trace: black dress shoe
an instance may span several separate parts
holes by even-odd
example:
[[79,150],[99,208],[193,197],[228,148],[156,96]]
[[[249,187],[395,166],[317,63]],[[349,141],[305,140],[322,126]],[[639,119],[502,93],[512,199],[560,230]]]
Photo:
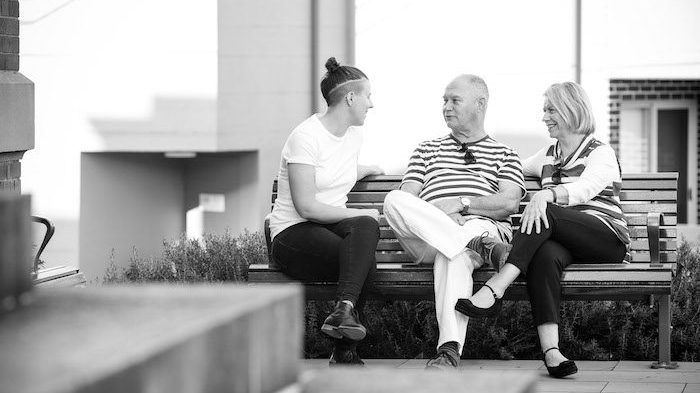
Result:
[[358,341],[364,339],[366,335],[366,329],[359,321],[359,316],[356,310],[350,304],[341,301],[337,303],[334,310],[325,320],[321,328],[322,332],[333,338],[339,339],[346,338],[354,341]]
[[494,297],[494,304],[487,308],[483,308],[475,306],[469,299],[460,298],[455,305],[455,309],[459,312],[473,318],[490,317],[497,315],[499,313],[502,306],[502,299],[498,298],[494,290],[490,286],[485,284],[484,287],[488,288],[492,293]]
[[455,370],[458,368],[460,361],[460,355],[456,349],[458,344],[455,342],[449,342],[440,346],[437,351],[436,355],[427,362],[425,369],[428,370],[438,370],[442,371],[451,370]]
[[574,361],[570,360],[563,361],[559,365],[551,367],[546,363],[546,353],[553,349],[559,350],[559,347],[553,347],[544,351],[543,360],[550,376],[556,378],[562,378],[577,373],[578,369]]
[[364,368],[365,364],[359,356],[356,349],[343,349],[336,347],[332,353],[329,362],[329,367],[349,366],[360,367]]

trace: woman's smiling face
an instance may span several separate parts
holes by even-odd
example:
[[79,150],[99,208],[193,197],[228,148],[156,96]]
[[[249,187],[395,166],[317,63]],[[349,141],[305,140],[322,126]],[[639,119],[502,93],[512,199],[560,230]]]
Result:
[[565,123],[563,118],[559,112],[552,104],[549,100],[545,98],[543,109],[543,116],[542,120],[545,124],[547,126],[550,137],[557,139],[562,137],[567,130],[568,129]]

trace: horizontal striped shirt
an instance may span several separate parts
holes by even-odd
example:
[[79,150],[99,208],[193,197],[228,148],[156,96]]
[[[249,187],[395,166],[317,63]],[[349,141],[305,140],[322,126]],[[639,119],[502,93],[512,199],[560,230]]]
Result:
[[[568,159],[564,159],[557,143],[550,145],[544,153],[544,157],[540,157],[541,169],[540,175],[543,188],[551,188],[561,184],[567,191],[569,195],[569,208],[575,209],[594,216],[602,221],[625,244],[629,246],[630,236],[626,218],[622,211],[619,197],[622,186],[620,167],[614,153],[610,147],[589,135],[582,142],[578,149]],[[528,168],[532,165],[526,162],[524,167]],[[596,165],[602,168],[596,170]]]
[[[499,181],[513,182],[525,192],[524,182],[521,163],[517,154],[514,150],[502,144],[487,136],[475,142],[462,144],[449,133],[447,136],[423,142],[414,150],[402,183],[416,182],[421,185],[420,198],[432,202],[444,199],[465,196],[484,196],[493,195],[499,192]],[[464,147],[474,156],[473,162],[468,162],[467,152]],[[509,221],[504,223],[509,225]]]

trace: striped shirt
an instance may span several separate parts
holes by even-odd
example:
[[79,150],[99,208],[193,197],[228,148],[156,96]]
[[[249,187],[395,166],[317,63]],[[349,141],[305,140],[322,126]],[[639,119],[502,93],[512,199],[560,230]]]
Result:
[[[630,241],[630,235],[626,218],[622,211],[619,196],[622,186],[620,166],[611,148],[598,140],[589,135],[582,142],[578,149],[567,159],[563,159],[558,143],[554,143],[539,153],[541,170],[539,174],[543,188],[551,188],[561,184],[567,191],[569,195],[569,207],[576,210],[592,215],[602,221],[607,227],[611,229],[620,240],[629,247]],[[528,158],[524,164],[528,173],[532,165]]]
[[[422,185],[419,195],[421,199],[432,202],[444,199],[465,196],[484,196],[493,195],[499,192],[499,182],[505,181],[514,183],[525,192],[524,182],[521,163],[515,151],[487,136],[477,141],[463,144],[474,157],[473,163],[468,162],[463,145],[450,134],[443,137],[421,143],[414,151],[403,179],[402,184],[412,182]],[[510,221],[504,221],[500,224],[510,225]]]

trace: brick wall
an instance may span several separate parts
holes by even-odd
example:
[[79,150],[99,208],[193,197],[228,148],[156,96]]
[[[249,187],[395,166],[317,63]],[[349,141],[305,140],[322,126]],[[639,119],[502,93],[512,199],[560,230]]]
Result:
[[[697,113],[698,141],[688,141],[698,145],[698,152],[700,152],[700,80],[641,79],[611,79],[609,89],[610,143],[620,157],[620,109],[623,102],[634,102],[674,100],[692,100],[696,101],[698,109]],[[700,189],[700,176],[697,177],[693,192],[697,194]],[[700,174],[700,160],[696,157],[688,157],[689,160],[695,160],[698,164],[698,173]],[[698,222],[700,222],[700,205],[697,212]]]
[[[19,2],[15,0],[0,0],[0,72],[7,75],[0,75],[1,79],[7,86],[0,85],[0,94],[6,95],[0,98],[3,106],[15,101],[16,93],[2,87],[14,86],[7,81],[15,81],[19,78],[15,72],[19,70]],[[18,138],[13,131],[8,132],[7,127],[15,127],[17,117],[15,108],[0,108],[0,122],[7,123],[0,125],[0,142],[5,142],[0,148],[0,193],[20,194],[21,184],[21,158],[25,151],[2,151],[10,146],[14,146],[13,141]],[[17,150],[17,147],[9,147],[10,150]],[[2,101],[3,98],[10,101]]]
[[19,2],[16,0],[0,0],[0,70],[15,71],[19,71]]

